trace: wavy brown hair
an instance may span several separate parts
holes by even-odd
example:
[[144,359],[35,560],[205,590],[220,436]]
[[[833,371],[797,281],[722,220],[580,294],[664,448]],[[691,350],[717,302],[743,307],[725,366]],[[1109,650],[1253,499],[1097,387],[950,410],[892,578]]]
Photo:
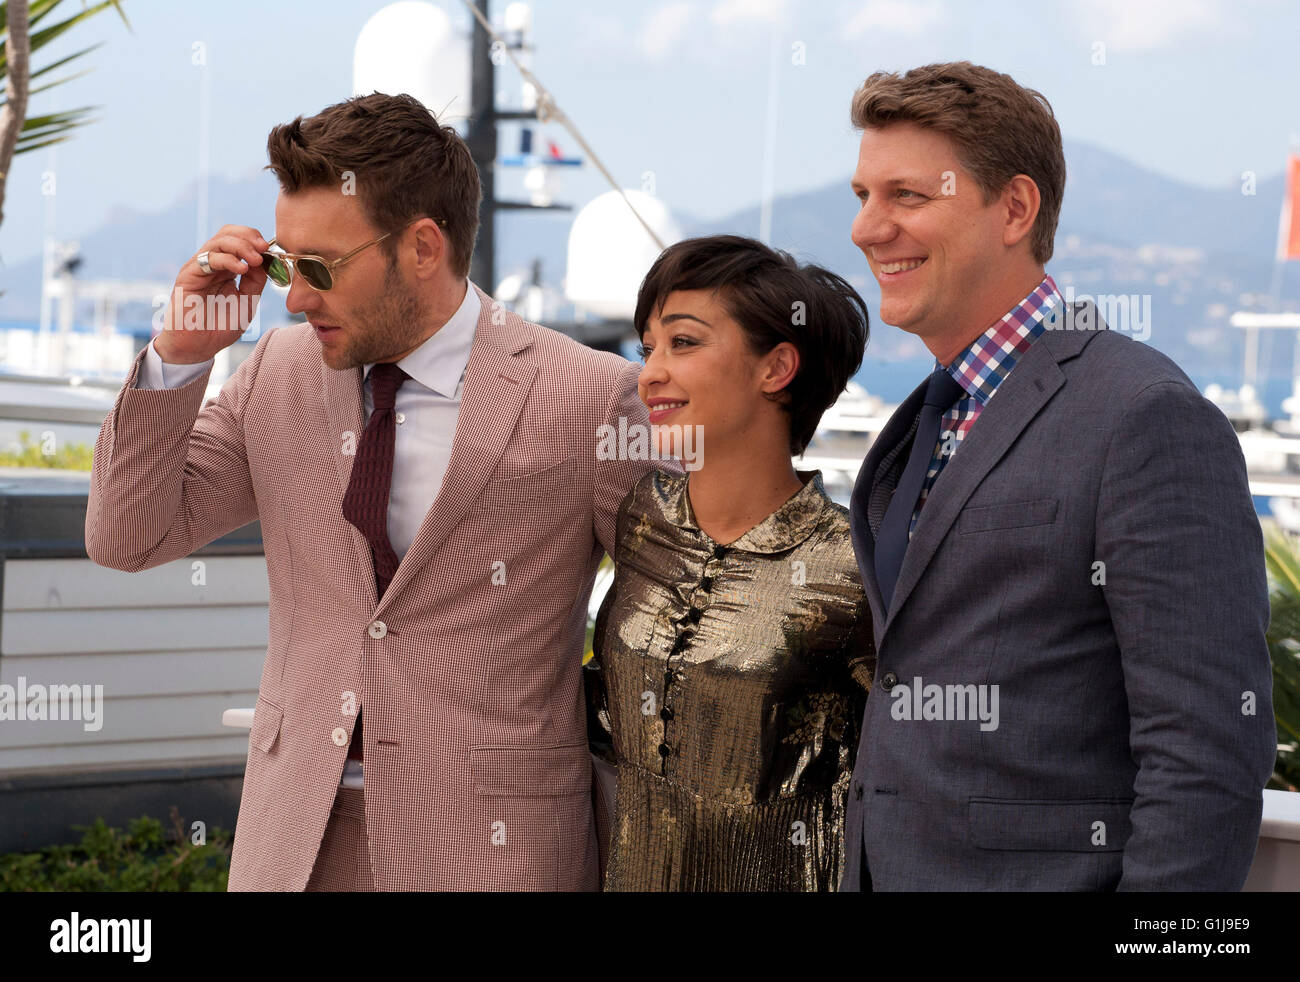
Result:
[[851,123],[858,129],[878,129],[900,122],[910,122],[941,133],[950,140],[963,167],[970,172],[981,189],[986,206],[1018,175],[1023,173],[1036,183],[1042,201],[1029,239],[1035,261],[1044,265],[1051,257],[1066,180],[1066,170],[1060,130],[1048,100],[1036,90],[1024,88],[1007,75],[965,61],[921,66],[903,74],[880,72],[870,75],[852,98]]
[[[368,220],[381,232],[395,232],[422,215],[443,220],[454,273],[467,276],[477,234],[482,193],[479,176],[468,147],[452,127],[440,125],[426,107],[412,96],[374,93],[339,102],[308,118],[300,116],[271,130],[267,144],[270,164],[286,194],[313,188],[343,188],[346,172],[354,175],[357,195]],[[396,253],[396,241],[391,237],[380,243],[391,262]]]

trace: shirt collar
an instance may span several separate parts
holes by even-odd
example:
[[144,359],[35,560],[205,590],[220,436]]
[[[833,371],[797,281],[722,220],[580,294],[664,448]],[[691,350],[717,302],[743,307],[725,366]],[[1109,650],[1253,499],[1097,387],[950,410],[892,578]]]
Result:
[[[820,470],[795,472],[805,486],[775,512],[735,541],[724,546],[728,550],[739,550],[752,553],[776,553],[790,549],[805,540],[814,530],[830,498],[825,492]],[[705,535],[697,524],[687,493],[688,475],[672,475],[667,487],[669,499],[665,513],[673,525]]]
[[1054,280],[1048,275],[1043,280],[1021,301],[999,320],[991,326],[953,361],[946,369],[970,397],[974,397],[982,406],[986,404],[1023,354],[1044,331],[1047,316],[1063,302]]
[[[450,398],[454,396],[467,366],[476,326],[480,315],[481,303],[472,284],[466,279],[464,297],[458,308],[448,321],[417,348],[397,363],[411,378],[442,396]],[[363,379],[367,377],[374,363],[364,365]]]

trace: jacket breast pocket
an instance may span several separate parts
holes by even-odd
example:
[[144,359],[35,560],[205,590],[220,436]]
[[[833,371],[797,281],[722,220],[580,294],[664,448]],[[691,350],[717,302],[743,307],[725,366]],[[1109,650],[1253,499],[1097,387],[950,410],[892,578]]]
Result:
[[1046,800],[970,798],[968,820],[972,844],[981,849],[1015,851],[1104,852],[1122,851],[1131,834],[1130,812],[1134,800],[1130,798],[1107,798]]
[[483,746],[469,748],[475,792],[482,796],[530,797],[548,797],[591,793],[591,758],[588,745],[583,743],[552,747],[517,747]]
[[1035,500],[970,507],[963,509],[956,524],[956,532],[964,534],[996,530],[1048,525],[1055,522],[1059,504],[1057,498],[1043,498]]
[[250,732],[250,745],[268,754],[272,752],[280,734],[284,710],[279,706],[259,696],[255,706],[253,722]]
[[562,497],[565,491],[572,489],[577,473],[577,458],[571,455],[551,465],[518,472],[508,468],[508,458],[485,486],[477,508],[496,508],[522,502],[542,502],[554,501]]

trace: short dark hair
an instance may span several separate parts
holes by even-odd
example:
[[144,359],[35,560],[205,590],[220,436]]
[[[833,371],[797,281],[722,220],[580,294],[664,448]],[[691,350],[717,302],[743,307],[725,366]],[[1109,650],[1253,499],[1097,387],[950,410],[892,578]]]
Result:
[[1066,168],[1060,130],[1049,101],[1038,91],[1021,86],[1008,75],[966,61],[926,65],[901,73],[877,72],[868,77],[852,98],[851,123],[858,129],[880,129],[906,121],[939,132],[952,142],[958,159],[980,186],[986,206],[1019,174],[1025,174],[1037,184],[1041,205],[1029,239],[1035,261],[1044,265],[1051,257],[1066,181]]
[[[413,96],[375,93],[332,105],[310,118],[299,117],[271,129],[267,144],[269,168],[275,172],[285,193],[323,187],[342,187],[345,172],[354,174],[359,199],[369,221],[382,232],[396,232],[421,215],[441,220],[451,251],[451,267],[458,276],[467,276],[477,234],[482,193],[479,175],[467,145],[452,127],[443,125]],[[380,244],[391,261],[396,253],[396,242],[392,236]]]
[[633,322],[638,336],[643,338],[651,315],[661,313],[667,297],[676,290],[715,290],[729,315],[739,325],[750,350],[761,357],[783,342],[790,342],[799,352],[800,368],[786,388],[767,397],[781,403],[791,417],[790,454],[803,454],[825,410],[833,405],[861,364],[869,332],[869,316],[865,302],[843,278],[817,265],[800,265],[789,253],[771,248],[756,240],[731,234],[685,239],[665,249],[652,266],[640,287]]

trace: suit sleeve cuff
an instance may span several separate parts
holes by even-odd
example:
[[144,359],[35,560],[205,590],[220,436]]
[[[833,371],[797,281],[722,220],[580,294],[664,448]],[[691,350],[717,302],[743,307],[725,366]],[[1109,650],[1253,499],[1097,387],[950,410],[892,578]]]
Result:
[[152,339],[146,349],[135,388],[147,390],[172,389],[182,387],[208,371],[215,364],[212,358],[200,363],[180,365],[164,363],[156,351]]

